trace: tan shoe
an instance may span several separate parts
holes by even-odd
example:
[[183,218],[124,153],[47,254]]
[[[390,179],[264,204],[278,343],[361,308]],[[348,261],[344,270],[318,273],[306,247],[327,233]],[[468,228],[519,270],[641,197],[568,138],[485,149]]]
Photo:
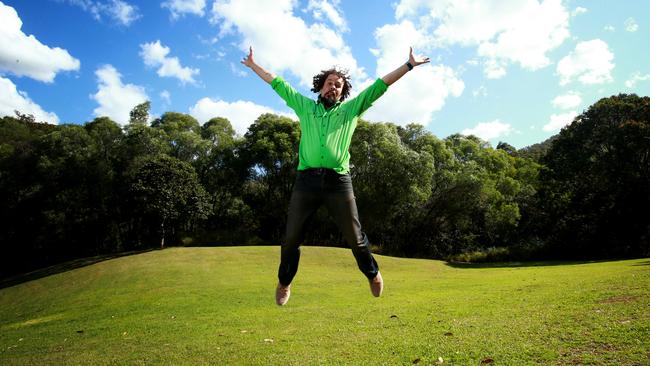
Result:
[[376,277],[371,280],[370,281],[370,287],[372,294],[376,297],[380,297],[383,291],[383,280],[381,275],[379,271],[376,276]]
[[290,285],[286,286],[284,286],[280,283],[278,283],[278,285],[276,289],[276,304],[280,306],[281,306],[285,305],[288,301],[290,296]]

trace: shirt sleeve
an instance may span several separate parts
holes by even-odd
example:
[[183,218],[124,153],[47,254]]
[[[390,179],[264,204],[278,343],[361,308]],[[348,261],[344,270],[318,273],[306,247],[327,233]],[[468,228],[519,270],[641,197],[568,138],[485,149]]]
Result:
[[287,105],[296,112],[296,114],[300,115],[300,111],[304,110],[312,100],[304,96],[298,92],[287,82],[286,82],[282,77],[278,76],[272,80],[271,85],[278,95],[285,101]]
[[348,101],[352,114],[356,116],[359,116],[364,113],[367,109],[371,107],[373,103],[385,93],[389,86],[379,77],[372,85],[368,87],[359,94],[354,98]]

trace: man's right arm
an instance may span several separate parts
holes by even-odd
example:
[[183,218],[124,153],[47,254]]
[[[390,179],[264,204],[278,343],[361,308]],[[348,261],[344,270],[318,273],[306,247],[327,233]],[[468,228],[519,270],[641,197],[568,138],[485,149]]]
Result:
[[313,101],[298,92],[280,77],[276,77],[276,75],[267,71],[260,66],[256,64],[253,58],[253,51],[251,46],[249,55],[240,62],[249,67],[262,79],[272,86],[272,87],[276,92],[286,103],[289,107],[295,111],[297,115],[300,115],[303,110]]
[[276,75],[271,73],[267,71],[257,64],[255,62],[253,56],[253,52],[252,47],[250,47],[248,56],[242,59],[241,63],[250,68],[262,79],[269,84],[275,79]]

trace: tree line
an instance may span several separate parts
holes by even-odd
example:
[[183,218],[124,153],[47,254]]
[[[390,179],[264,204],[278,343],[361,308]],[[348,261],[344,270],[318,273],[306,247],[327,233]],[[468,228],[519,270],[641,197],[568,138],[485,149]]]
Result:
[[[267,113],[252,123],[244,136],[238,136],[227,119],[216,117],[202,124],[187,114],[168,112],[148,123],[149,102],[134,107],[129,124],[124,127],[104,116],[83,124],[53,125],[35,122],[32,116],[19,113],[0,119],[0,171],[2,276],[74,258],[173,245],[250,245],[279,244],[283,237],[287,208],[296,174],[300,128],[295,120]],[[441,140],[416,123],[405,126],[360,120],[351,145],[351,173],[362,223],[377,253],[401,256],[465,260],[494,260],[644,256],[650,254],[650,98],[623,94],[599,100],[559,133],[543,143],[519,150],[502,141],[494,148],[477,137],[455,134]],[[309,226],[306,244],[346,246],[326,211],[318,211]]]

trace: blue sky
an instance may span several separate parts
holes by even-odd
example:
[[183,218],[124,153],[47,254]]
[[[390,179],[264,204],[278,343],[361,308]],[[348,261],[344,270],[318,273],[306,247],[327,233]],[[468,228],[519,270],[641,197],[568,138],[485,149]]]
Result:
[[254,46],[256,61],[266,69],[283,76],[305,95],[312,96],[309,85],[317,71],[335,65],[350,69],[355,94],[407,60],[409,45],[433,62],[417,68],[400,80],[363,116],[370,121],[423,124],[440,139],[454,133],[475,134],[494,145],[503,140],[519,148],[546,140],[599,99],[622,92],[650,96],[650,66],[647,42],[650,37],[650,2],[645,0],[598,1],[592,0],[356,0],[169,0],[163,1],[107,0],[0,0],[0,115],[13,115],[14,109],[51,123],[84,123],[104,114],[125,125],[130,109],[145,100],[151,100],[153,116],[172,111],[191,114],[202,123],[215,116],[228,117],[240,135],[261,113],[270,112],[296,117],[268,85],[239,63],[249,45]]

